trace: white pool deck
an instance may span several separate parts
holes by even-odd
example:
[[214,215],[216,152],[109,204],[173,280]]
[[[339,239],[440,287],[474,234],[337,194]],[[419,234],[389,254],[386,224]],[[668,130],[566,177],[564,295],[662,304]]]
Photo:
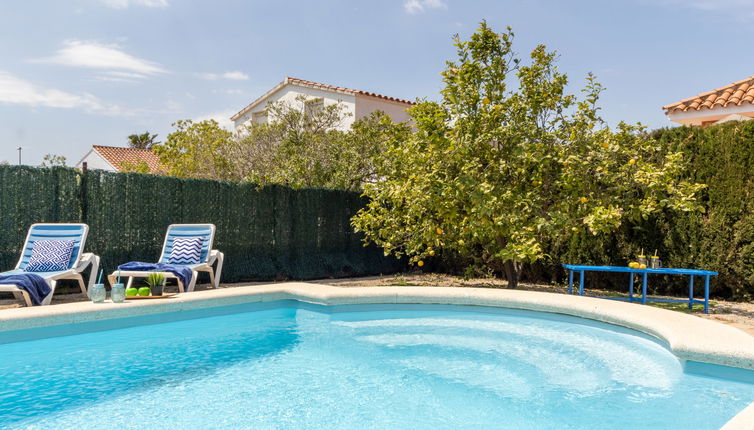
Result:
[[[649,334],[665,342],[673,353],[681,359],[737,367],[754,370],[754,337],[736,328],[717,322],[677,312],[625,302],[541,292],[501,289],[438,287],[338,287],[311,283],[291,282],[217,289],[180,294],[167,299],[128,301],[122,304],[82,302],[40,307],[6,309],[0,311],[0,331],[5,331],[178,311],[248,303],[292,300],[327,305],[372,304],[446,304],[496,307],[547,312],[576,316],[623,326]],[[725,430],[754,429],[754,402],[724,426]]]

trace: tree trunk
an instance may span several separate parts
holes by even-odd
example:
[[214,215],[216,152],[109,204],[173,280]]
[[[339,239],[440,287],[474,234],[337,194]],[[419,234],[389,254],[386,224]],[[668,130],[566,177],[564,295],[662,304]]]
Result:
[[504,271],[508,285],[508,288],[517,288],[520,273],[521,269],[521,262],[516,261],[512,260],[506,260],[503,265]]

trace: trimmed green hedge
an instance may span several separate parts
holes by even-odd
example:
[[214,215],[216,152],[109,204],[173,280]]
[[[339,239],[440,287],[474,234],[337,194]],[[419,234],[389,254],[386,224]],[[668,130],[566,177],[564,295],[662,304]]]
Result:
[[358,193],[320,189],[295,190],[282,186],[258,187],[254,184],[176,178],[128,173],[89,171],[83,174],[73,169],[58,168],[44,169],[21,166],[0,166],[0,270],[8,270],[16,264],[29,225],[36,222],[86,222],[90,228],[86,249],[101,256],[105,271],[111,271],[120,263],[136,260],[153,261],[158,260],[167,225],[174,223],[210,222],[217,226],[215,247],[225,253],[224,281],[290,279],[308,279],[389,273],[405,268],[404,262],[383,255],[382,250],[374,246],[364,247],[359,236],[350,228],[350,217],[365,204]]
[[[665,213],[637,224],[625,225],[615,234],[606,236],[576,235],[561,243],[549,243],[547,252],[552,256],[548,263],[530,266],[525,276],[531,280],[563,280],[564,273],[559,264],[603,264],[624,265],[634,257],[642,247],[648,254],[657,249],[665,265],[671,267],[685,267],[714,270],[721,274],[712,281],[712,295],[750,300],[754,295],[754,189],[754,121],[734,122],[708,127],[683,127],[656,130],[649,135],[658,145],[683,152],[691,163],[687,174],[692,180],[709,185],[700,198],[705,208],[705,213]],[[687,293],[687,279],[668,277],[652,282],[656,293],[668,293],[682,295]],[[607,281],[602,286],[612,285],[621,290],[625,290],[627,281],[624,276],[594,275],[595,280]]]

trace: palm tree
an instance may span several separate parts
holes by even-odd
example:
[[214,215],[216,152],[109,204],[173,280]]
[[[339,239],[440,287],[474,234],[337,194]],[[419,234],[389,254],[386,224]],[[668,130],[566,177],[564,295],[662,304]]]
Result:
[[150,134],[148,131],[142,134],[133,134],[128,136],[129,146],[133,148],[137,148],[148,149],[155,145],[161,143],[156,140],[158,134]]

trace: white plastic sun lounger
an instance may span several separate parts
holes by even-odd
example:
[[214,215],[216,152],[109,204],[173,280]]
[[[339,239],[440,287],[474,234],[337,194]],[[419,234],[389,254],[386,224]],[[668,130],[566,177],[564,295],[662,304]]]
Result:
[[[57,281],[64,279],[74,279],[78,281],[82,293],[87,294],[88,289],[92,286],[99,267],[100,258],[92,253],[83,253],[89,227],[85,224],[73,224],[57,223],[43,224],[32,224],[29,230],[21,256],[14,270],[0,273],[0,275],[14,275],[26,273],[33,273],[42,277],[50,287],[51,291],[43,300],[42,305],[50,305]],[[40,240],[71,240],[75,242],[67,269],[62,271],[46,272],[27,272],[23,270],[28,266],[34,242]],[[12,292],[17,299],[22,299],[26,306],[32,306],[31,298],[28,293],[15,285],[7,284],[0,284],[0,292]],[[91,264],[92,267],[87,288],[85,284],[81,273]]]
[[[174,240],[178,238],[199,237],[203,239],[201,252],[200,263],[184,265],[192,270],[191,282],[188,286],[184,286],[180,279],[171,272],[161,272],[165,277],[177,280],[179,292],[193,292],[199,272],[209,272],[211,284],[216,288],[219,286],[224,258],[224,254],[217,250],[212,249],[216,227],[212,224],[172,224],[168,228],[162,250],[161,256],[158,263],[168,263],[171,255]],[[121,277],[128,277],[126,288],[131,288],[134,277],[148,277],[153,271],[116,271],[107,276],[111,285],[116,284],[119,272]],[[212,268],[216,262],[216,270]]]

